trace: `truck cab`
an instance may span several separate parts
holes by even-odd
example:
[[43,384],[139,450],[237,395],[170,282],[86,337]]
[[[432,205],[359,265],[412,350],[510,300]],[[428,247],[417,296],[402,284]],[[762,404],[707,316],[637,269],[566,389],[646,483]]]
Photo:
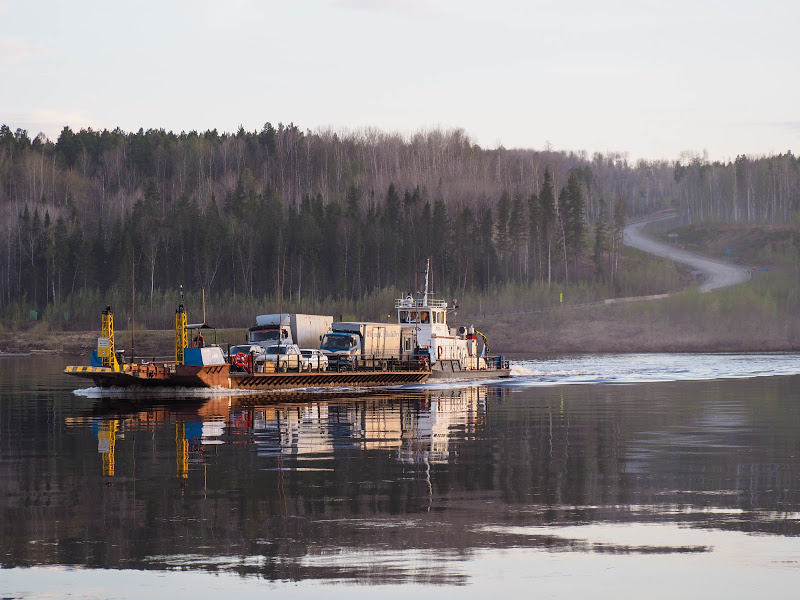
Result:
[[401,328],[399,324],[371,322],[338,322],[332,324],[331,331],[323,336],[320,348],[329,357],[330,367],[339,370],[343,368],[352,369],[363,367],[372,369],[377,368],[386,368],[390,361],[398,359],[401,353],[400,345],[401,333]]
[[336,331],[324,334],[321,342],[320,349],[328,358],[330,367],[337,371],[343,368],[352,369],[354,366],[355,359],[362,354],[362,347],[359,335],[351,332]]
[[257,344],[264,347],[272,345],[294,343],[288,328],[282,327],[275,325],[257,325],[249,329],[248,344]]

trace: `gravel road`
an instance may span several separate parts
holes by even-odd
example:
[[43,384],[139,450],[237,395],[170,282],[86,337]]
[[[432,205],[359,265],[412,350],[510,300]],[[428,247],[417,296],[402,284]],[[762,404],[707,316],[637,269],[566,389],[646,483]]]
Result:
[[652,221],[674,218],[673,215],[629,224],[625,227],[623,240],[625,244],[643,251],[687,265],[703,274],[703,280],[699,287],[703,290],[711,290],[741,283],[749,279],[750,274],[748,269],[720,260],[712,259],[656,240],[645,234],[641,229]]

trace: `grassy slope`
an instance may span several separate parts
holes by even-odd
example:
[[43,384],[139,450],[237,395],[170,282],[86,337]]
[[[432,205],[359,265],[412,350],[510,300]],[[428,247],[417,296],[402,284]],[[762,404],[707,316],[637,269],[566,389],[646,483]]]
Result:
[[668,240],[668,233],[676,232],[683,247],[713,256],[724,257],[753,269],[753,279],[745,284],[701,295],[695,287],[665,299],[656,301],[562,309],[532,314],[507,315],[485,319],[476,318],[476,326],[491,333],[492,350],[505,353],[627,352],[728,351],[800,351],[800,268],[798,258],[800,232],[797,227],[753,227],[708,225],[700,227],[666,228],[652,233]]
[[666,299],[647,302],[583,308],[564,308],[557,314],[549,313],[509,315],[490,322],[475,321],[477,326],[491,332],[492,352],[549,354],[584,352],[671,352],[800,351],[800,319],[779,308],[771,299],[759,299],[757,287],[745,284],[740,291],[719,291],[707,294],[692,291]]

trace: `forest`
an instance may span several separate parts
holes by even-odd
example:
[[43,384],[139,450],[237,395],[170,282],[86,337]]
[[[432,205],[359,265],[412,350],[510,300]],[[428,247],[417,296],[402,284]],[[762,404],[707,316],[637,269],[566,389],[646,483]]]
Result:
[[[213,302],[308,312],[315,307],[349,303],[377,295],[418,291],[426,258],[431,260],[433,290],[439,297],[472,297],[500,287],[601,286],[612,295],[624,274],[620,234],[627,220],[669,207],[678,211],[684,223],[717,222],[780,224],[796,222],[800,201],[800,165],[791,153],[716,163],[689,154],[676,161],[628,161],[626,155],[478,147],[462,130],[434,130],[405,136],[373,130],[354,132],[302,131],[298,126],[266,123],[260,131],[231,133],[201,132],[63,130],[55,142],[3,124],[0,134],[0,323],[11,330],[41,320],[66,328],[95,328],[99,312],[108,302],[129,305],[133,293],[140,308],[136,318],[160,327],[176,303],[163,307],[182,288],[196,304],[201,292]],[[229,310],[229,320],[244,318]]]

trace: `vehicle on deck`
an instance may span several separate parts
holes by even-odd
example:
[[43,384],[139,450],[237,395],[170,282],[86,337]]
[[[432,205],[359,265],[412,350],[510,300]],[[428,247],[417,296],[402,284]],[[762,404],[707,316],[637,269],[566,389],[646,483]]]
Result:
[[289,313],[257,315],[256,325],[248,330],[248,342],[260,344],[265,347],[272,345],[293,344],[306,348],[319,348],[320,340],[325,333],[329,332],[333,321],[332,316]]
[[263,353],[256,357],[257,363],[272,363],[275,371],[285,372],[290,371],[296,371],[300,372],[309,370],[310,366],[301,353],[299,347],[295,344],[285,344],[281,345],[268,346]]
[[255,362],[256,357],[264,353],[265,349],[260,344],[242,344],[240,345],[230,346],[225,355],[225,357],[234,369],[252,371],[252,366]]
[[329,364],[328,357],[318,349],[301,349],[301,353],[309,365],[309,370],[316,371],[327,371]]
[[345,370],[356,370],[361,367],[386,369],[390,360],[397,360],[400,356],[400,348],[401,328],[399,324],[364,322],[338,322],[332,324],[332,331],[323,336],[320,349],[328,358],[331,368],[338,371]]

